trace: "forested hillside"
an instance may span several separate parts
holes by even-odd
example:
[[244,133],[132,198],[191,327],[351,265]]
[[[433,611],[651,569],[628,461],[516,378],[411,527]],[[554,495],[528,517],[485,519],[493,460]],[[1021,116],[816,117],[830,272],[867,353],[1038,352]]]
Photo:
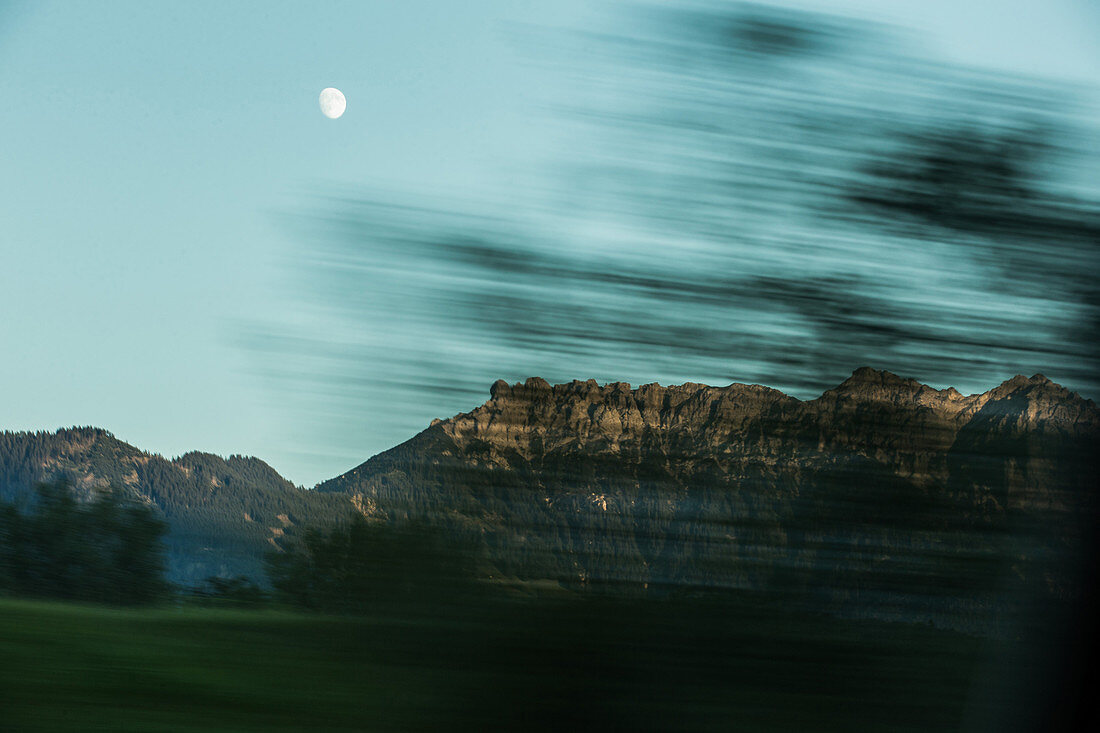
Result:
[[115,438],[109,431],[89,426],[47,432],[0,432],[0,501],[31,502],[35,483],[67,478],[79,496],[91,498],[94,490],[113,486],[154,508],[170,527],[167,539],[169,579],[188,585],[212,575],[228,576],[245,575],[261,581],[263,553],[281,549],[307,525],[321,526],[349,516],[355,509],[346,497],[318,494],[294,486],[261,460],[242,456],[221,457],[195,451],[172,460],[145,452]]

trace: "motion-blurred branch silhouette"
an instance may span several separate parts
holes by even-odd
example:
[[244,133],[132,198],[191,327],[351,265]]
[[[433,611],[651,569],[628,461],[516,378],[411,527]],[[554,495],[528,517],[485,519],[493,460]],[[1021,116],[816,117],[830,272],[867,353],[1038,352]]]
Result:
[[458,207],[367,193],[334,198],[295,222],[312,244],[299,263],[310,302],[295,328],[273,326],[251,343],[280,357],[283,373],[330,393],[334,409],[356,419],[367,408],[394,438],[414,432],[434,417],[469,409],[496,378],[514,380],[537,374],[550,380],[756,382],[812,398],[864,363],[973,392],[1016,373],[1041,372],[1086,395],[1096,391],[1100,198],[1088,174],[1096,131],[1084,121],[1072,91],[1056,84],[981,73],[920,58],[889,30],[840,18],[747,5],[713,8],[664,7],[629,17],[612,33],[586,35],[576,62],[594,94],[564,117],[574,130],[569,147],[545,173],[548,183],[531,211],[506,203]]

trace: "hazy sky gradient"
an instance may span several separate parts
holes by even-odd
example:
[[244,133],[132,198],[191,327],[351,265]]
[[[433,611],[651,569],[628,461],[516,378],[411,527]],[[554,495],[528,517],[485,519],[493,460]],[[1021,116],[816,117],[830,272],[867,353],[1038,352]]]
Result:
[[[296,317],[286,266],[301,243],[283,217],[306,207],[316,193],[360,187],[502,201],[537,187],[533,170],[569,146],[547,110],[572,103],[577,83],[569,63],[555,63],[555,46],[525,48],[522,40],[554,27],[597,29],[609,16],[602,3],[563,0],[544,2],[404,2],[367,3],[41,2],[0,5],[0,380],[0,430],[49,429],[76,424],[100,425],[144,449],[175,456],[190,449],[259,455],[295,482],[311,485],[409,436],[379,434],[357,455],[317,456],[296,408],[310,403],[309,395],[281,395],[241,338],[254,324]],[[863,13],[926,33],[930,48],[947,60],[1095,84],[1100,76],[1097,10],[1084,0],[890,3],[796,2],[795,6]],[[316,94],[325,86],[339,87],[348,98],[347,114],[333,122],[319,113]]]

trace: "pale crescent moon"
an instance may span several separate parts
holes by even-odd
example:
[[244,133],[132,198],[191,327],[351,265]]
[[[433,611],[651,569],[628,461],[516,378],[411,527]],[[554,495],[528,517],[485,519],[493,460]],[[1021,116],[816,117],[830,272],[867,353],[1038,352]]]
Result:
[[339,118],[345,111],[346,107],[346,98],[340,90],[330,87],[322,90],[319,96],[319,102],[322,113],[327,117],[331,119]]

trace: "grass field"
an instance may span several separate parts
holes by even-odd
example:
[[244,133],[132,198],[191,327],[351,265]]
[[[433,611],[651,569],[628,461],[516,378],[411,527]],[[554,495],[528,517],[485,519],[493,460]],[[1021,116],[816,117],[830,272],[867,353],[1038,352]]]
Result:
[[787,613],[770,606],[595,603],[509,603],[462,609],[447,621],[411,614],[395,619],[329,618],[287,612],[190,609],[123,610],[3,599],[0,603],[0,729],[7,731],[174,731],[623,730],[960,730],[984,715],[974,700],[975,680],[982,667],[983,643],[970,636],[915,625],[847,621]]

